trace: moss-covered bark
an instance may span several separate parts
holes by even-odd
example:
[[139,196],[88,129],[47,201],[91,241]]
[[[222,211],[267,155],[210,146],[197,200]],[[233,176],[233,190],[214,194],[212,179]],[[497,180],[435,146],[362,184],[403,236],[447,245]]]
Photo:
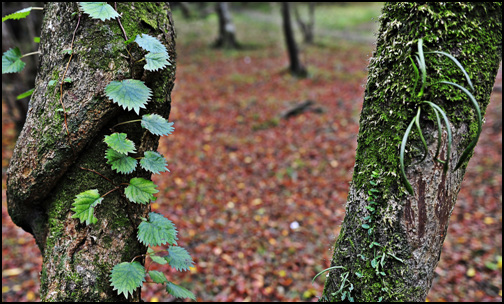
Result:
[[[355,168],[343,225],[336,244],[331,266],[346,267],[331,270],[327,279],[321,301],[337,301],[350,296],[356,301],[424,301],[431,286],[435,268],[438,263],[450,216],[455,204],[467,163],[458,170],[453,172],[454,165],[476,133],[477,125],[474,108],[465,94],[451,86],[436,83],[443,80],[469,87],[462,73],[447,57],[434,54],[426,54],[427,74],[427,88],[421,101],[412,94],[415,76],[409,56],[415,57],[418,39],[423,38],[425,51],[445,51],[457,58],[468,73],[475,87],[474,95],[484,115],[501,58],[502,24],[501,3],[445,3],[387,3],[383,9],[377,41],[377,46],[369,65],[369,73],[361,117]],[[453,139],[450,168],[445,175],[441,164],[433,161],[437,140],[437,128],[434,114],[425,107],[420,122],[429,147],[429,157],[419,164],[424,152],[416,130],[410,136],[407,147],[407,175],[416,195],[409,195],[400,177],[399,148],[406,129],[422,100],[432,101],[445,110],[452,125]],[[442,160],[446,153],[446,132],[443,138]],[[363,224],[369,225],[373,230],[362,228]],[[375,199],[369,189],[376,189]],[[379,177],[373,177],[374,170]]]
[[[63,101],[67,115],[68,137],[60,102],[59,85],[49,86],[51,80],[60,80],[70,57],[61,51],[70,48],[73,34],[79,19],[78,3],[46,3],[40,45],[41,61],[26,123],[15,148],[8,175],[8,198],[9,212],[14,222],[34,235],[43,254],[43,266],[41,274],[41,297],[43,301],[125,301],[124,295],[117,296],[110,285],[110,271],[114,265],[146,252],[146,248],[136,240],[136,229],[141,216],[145,217],[149,211],[149,205],[133,204],[126,199],[122,191],[114,191],[94,210],[99,223],[87,227],[72,217],[71,205],[77,193],[96,188],[102,196],[115,186],[99,175],[83,168],[95,170],[116,184],[126,183],[133,177],[151,178],[149,173],[140,169],[128,176],[118,174],[106,164],[104,136],[116,131],[127,133],[129,139],[134,141],[139,157],[145,150],[156,150],[159,137],[152,135],[137,123],[112,127],[120,122],[139,118],[134,112],[127,112],[106,98],[103,90],[110,81],[128,78],[140,79],[154,91],[146,110],[140,111],[140,116],[147,113],[157,113],[168,119],[170,108],[170,94],[175,80],[175,35],[168,3],[118,3],[117,9],[121,15],[121,22],[129,38],[144,33],[158,37],[168,49],[172,65],[158,72],[143,71],[143,62],[135,62],[142,57],[142,51],[134,44],[127,46],[134,59],[130,59],[125,45],[123,32],[116,20],[103,21],[92,19],[86,14],[82,14],[75,36],[73,56],[65,76],[71,78],[73,82],[64,85]],[[129,300],[140,301],[139,290]]]

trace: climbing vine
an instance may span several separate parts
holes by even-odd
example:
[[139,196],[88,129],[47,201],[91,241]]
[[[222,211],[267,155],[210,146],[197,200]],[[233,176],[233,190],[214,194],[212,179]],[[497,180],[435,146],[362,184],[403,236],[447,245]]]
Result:
[[[147,254],[134,257],[131,261],[121,263],[114,266],[110,275],[110,284],[118,294],[123,294],[126,298],[145,282],[148,275],[154,283],[165,285],[166,292],[176,297],[195,299],[195,295],[190,291],[169,281],[163,273],[158,271],[151,271],[136,260],[148,256],[153,263],[168,264],[178,271],[187,271],[194,263],[189,253],[177,244],[177,231],[175,225],[161,214],[150,212],[147,218],[141,217],[142,222],[138,226],[137,237],[138,241],[148,247]],[[136,204],[148,204],[157,198],[153,195],[159,192],[154,182],[140,177],[134,177],[118,185],[105,177],[112,185],[111,190],[100,196],[98,189],[90,189],[77,194],[72,204],[73,217],[86,225],[96,224],[99,220],[95,215],[95,209],[104,202],[106,196],[115,191],[122,191],[129,201]],[[158,174],[168,171],[166,159],[156,151],[145,151],[143,155],[138,157],[135,144],[126,133],[115,132],[103,138],[108,148],[103,155],[112,169],[121,174],[130,174],[135,172],[139,167],[153,174]],[[127,49],[131,60],[135,62],[145,61],[144,69],[148,71],[158,71],[170,66],[170,57],[166,48],[157,38],[146,34],[141,34],[129,39],[120,22],[120,14],[111,6],[105,2],[79,2],[81,11],[94,19],[105,21],[115,18],[119,23],[127,46],[136,43],[144,52],[143,58],[134,58]],[[128,111],[134,111],[138,116],[140,110],[145,108],[154,92],[143,81],[134,79],[113,80],[104,88],[105,95],[119,106]],[[173,124],[158,114],[145,114],[141,118],[117,124],[116,126],[128,123],[140,123],[140,126],[156,136],[167,136],[174,132]],[[38,52],[23,55],[17,47],[5,52],[2,56],[2,74],[20,72],[26,64],[20,59]],[[72,46],[64,53],[71,55],[60,83],[60,96],[62,96],[63,83],[73,81],[64,77],[72,58],[75,33],[80,23],[81,15],[80,12],[72,40]],[[1,18],[2,22],[11,19],[15,20],[27,17],[32,10],[42,8],[27,8]],[[167,250],[153,250],[154,246],[170,245]],[[17,97],[20,99],[31,95],[33,89]],[[65,118],[64,123],[68,136],[67,114],[63,106]],[[103,175],[91,169],[81,168],[103,176]]]

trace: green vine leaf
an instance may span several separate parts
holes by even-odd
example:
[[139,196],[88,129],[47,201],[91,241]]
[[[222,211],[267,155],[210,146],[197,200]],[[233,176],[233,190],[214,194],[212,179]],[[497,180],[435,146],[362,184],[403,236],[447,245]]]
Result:
[[107,149],[105,158],[109,161],[106,163],[112,165],[112,169],[117,171],[119,173],[128,174],[134,171],[137,165],[137,160],[124,154],[120,153],[110,147],[109,149]]
[[171,245],[177,245],[177,231],[173,223],[160,214],[152,212],[149,213],[149,217],[148,221],[142,221],[139,226],[138,229],[137,239],[143,244],[147,246],[154,246],[163,245],[167,243]]
[[91,17],[95,19],[99,19],[103,21],[110,19],[114,19],[120,15],[114,9],[114,8],[105,2],[79,2],[79,4],[83,11]]
[[184,248],[176,246],[171,246],[168,250],[169,255],[165,257],[165,258],[170,265],[172,267],[179,271],[184,271],[189,270],[190,266],[192,268],[194,263],[191,256],[190,255]]
[[190,291],[182,287],[177,285],[170,282],[167,282],[166,291],[170,294],[178,298],[189,298],[193,300],[197,300],[194,294]]
[[104,141],[108,146],[117,152],[122,154],[135,153],[135,147],[134,142],[126,138],[127,134],[125,133],[114,133],[110,135],[106,135]]
[[139,46],[148,52],[155,53],[165,53],[169,60],[169,56],[166,47],[156,38],[146,34],[140,34],[136,36],[135,41]]
[[28,97],[32,95],[34,91],[34,88],[31,89],[17,96],[16,99],[18,100]]
[[162,284],[170,282],[166,279],[166,277],[162,272],[158,271],[148,271],[149,275],[154,282],[157,283]]
[[2,17],[2,22],[6,21],[7,20],[16,20],[20,19],[25,18],[30,14],[33,7],[28,7],[15,12],[4,17]]
[[155,174],[160,174],[158,173],[163,172],[170,171],[166,168],[167,164],[166,159],[160,154],[156,152],[152,151],[147,151],[144,153],[144,157],[140,160],[140,163],[141,167]]
[[19,72],[23,70],[26,64],[26,63],[21,60],[22,56],[20,49],[17,47],[15,47],[3,53],[2,58],[2,74],[11,73],[15,73]]
[[166,135],[170,135],[175,129],[171,126],[175,123],[169,122],[161,116],[157,114],[147,114],[142,116],[141,125],[152,133],[152,134],[161,136]]
[[122,292],[127,299],[130,293],[132,295],[134,290],[141,286],[144,281],[145,283],[145,269],[139,262],[135,261],[130,263],[126,262],[120,263],[113,267],[111,275],[111,286],[115,288],[112,290],[117,290],[119,296]]
[[168,57],[167,53],[159,52],[161,53],[155,53],[149,52],[145,57],[147,63],[148,64],[144,65],[144,69],[151,71],[156,71],[159,69],[163,69],[166,65],[171,65],[169,61],[168,62],[169,57]]
[[125,195],[131,202],[143,204],[149,203],[150,200],[153,200],[157,199],[152,195],[160,191],[155,189],[157,186],[153,182],[142,178],[131,178],[129,185],[125,190]]
[[140,108],[144,108],[152,94],[151,89],[146,86],[143,81],[132,79],[126,79],[122,81],[113,81],[105,88],[105,92],[106,96],[110,98],[114,102],[118,104],[128,111],[132,108],[138,115]]
[[94,224],[97,222],[97,218],[94,215],[94,209],[97,205],[101,203],[104,197],[100,197],[99,193],[97,189],[92,189],[94,190],[89,190],[79,193],[72,204],[75,207],[70,210],[77,212],[71,217],[80,219],[80,223],[86,222],[86,225]]
[[157,264],[163,265],[167,264],[167,262],[164,258],[164,257],[159,256],[155,255],[154,250],[150,247],[147,248],[147,253],[152,260],[154,262],[159,263]]

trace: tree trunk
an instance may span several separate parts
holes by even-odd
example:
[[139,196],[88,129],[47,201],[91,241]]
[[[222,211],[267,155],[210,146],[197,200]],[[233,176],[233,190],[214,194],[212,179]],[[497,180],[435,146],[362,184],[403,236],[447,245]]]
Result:
[[[175,48],[173,24],[168,3],[118,3],[117,10],[121,15],[121,23],[129,38],[141,33],[157,37],[168,49],[172,65],[157,72],[143,71],[144,62],[130,61],[123,33],[117,20],[103,21],[91,18],[86,14],[79,15],[78,3],[68,2],[50,2],[45,5],[40,47],[41,54],[39,71],[35,83],[35,90],[31,98],[26,122],[15,147],[8,172],[7,183],[8,210],[13,222],[34,235],[43,257],[41,277],[41,300],[46,301],[125,301],[124,295],[118,296],[110,285],[110,271],[114,265],[146,252],[146,248],[137,241],[136,234],[140,218],[149,212],[149,205],[132,204],[117,190],[108,195],[95,211],[98,223],[86,227],[70,217],[75,213],[70,210],[76,195],[89,189],[98,189],[102,195],[115,187],[95,171],[118,185],[128,181],[134,174],[126,176],[116,173],[106,162],[104,136],[112,133],[112,127],[120,122],[139,118],[134,113],[125,111],[105,96],[104,89],[111,81],[127,78],[140,79],[154,92],[146,108],[140,114],[157,113],[167,119],[170,111],[170,97],[175,75]],[[115,126],[114,131],[125,132],[135,144],[138,153],[157,149],[159,137],[151,135],[137,123]],[[60,103],[60,82],[71,56],[62,51],[71,48],[74,33],[73,53],[65,77],[73,80],[63,85],[64,112]],[[128,48],[134,58],[143,58],[142,50],[131,43]],[[150,179],[150,174],[143,170],[134,176]],[[139,288],[129,300],[140,301]],[[57,81],[55,85],[50,85],[51,80]]]
[[314,15],[315,3],[313,2],[309,2],[311,3],[308,3],[309,14],[308,19],[306,22],[303,21],[299,13],[297,3],[294,7],[294,12],[297,23],[303,34],[304,39],[304,43],[309,44],[313,44],[314,38],[314,22],[315,20]]
[[217,48],[238,49],[239,45],[236,40],[235,27],[232,21],[228,2],[216,2],[216,10],[218,15],[219,23],[219,36],[217,40],[214,45]]
[[[369,73],[361,117],[353,178],[347,201],[346,214],[335,248],[328,277],[326,281],[321,301],[339,301],[343,297],[357,301],[425,301],[438,263],[450,216],[454,207],[468,161],[458,170],[453,170],[463,151],[476,135],[477,125],[474,108],[465,94],[454,86],[436,83],[446,79],[468,88],[466,78],[450,59],[438,54],[426,54],[427,76],[427,89],[422,99],[418,100],[413,92],[415,74],[409,56],[416,54],[418,39],[423,38],[425,51],[444,51],[456,57],[471,77],[475,89],[473,93],[484,116],[501,58],[502,24],[501,3],[386,3],[381,17],[376,50],[369,64]],[[415,195],[409,195],[400,177],[399,148],[407,126],[416,113],[421,100],[428,100],[435,103],[445,110],[452,126],[453,138],[449,170],[443,174],[443,165],[433,161],[437,143],[437,130],[436,117],[425,107],[420,123],[429,148],[429,156],[421,163],[424,150],[416,130],[408,139],[406,176],[412,185]],[[446,157],[446,131],[440,158]]]
[[300,60],[297,46],[292,28],[292,23],[290,15],[290,2],[282,2],[281,6],[282,12],[283,23],[283,27],[290,63],[289,69],[291,73],[299,77],[307,77],[307,72],[304,66],[302,65]]

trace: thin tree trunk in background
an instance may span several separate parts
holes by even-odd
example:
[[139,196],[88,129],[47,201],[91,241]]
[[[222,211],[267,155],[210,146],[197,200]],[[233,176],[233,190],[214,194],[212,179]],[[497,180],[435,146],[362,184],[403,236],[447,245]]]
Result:
[[[446,79],[468,88],[466,78],[450,59],[438,54],[426,54],[428,88],[422,99],[436,103],[446,112],[452,125],[453,141],[449,171],[443,174],[443,165],[433,161],[437,143],[437,127],[434,114],[425,107],[420,123],[429,147],[429,156],[421,163],[424,150],[417,131],[413,131],[408,141],[406,173],[416,195],[409,195],[400,176],[399,149],[405,130],[416,113],[420,100],[415,100],[413,92],[415,74],[409,57],[416,54],[418,39],[423,38],[425,51],[444,51],[456,57],[471,77],[475,89],[473,93],[484,116],[501,59],[502,27],[502,8],[500,3],[386,3],[381,17],[376,49],[369,65],[369,73],[361,115],[355,166],[343,224],[335,246],[331,266],[340,267],[329,271],[321,301],[338,301],[351,298],[355,301],[424,301],[431,287],[435,269],[438,263],[449,222],[465,172],[467,160],[458,171],[453,170],[462,153],[476,134],[477,124],[473,105],[462,91],[449,85],[435,83]],[[443,147],[440,158],[446,159],[446,132],[444,132]],[[371,213],[375,218],[370,221]]]
[[292,23],[290,15],[290,2],[282,2],[281,7],[283,22],[283,28],[290,64],[289,69],[291,73],[299,77],[307,77],[307,72],[305,68],[301,63],[299,56],[298,48],[295,40],[293,31],[292,27]]
[[232,20],[228,2],[216,2],[216,10],[219,18],[219,36],[217,40],[214,45],[215,47],[220,48],[235,49],[239,48],[239,44],[236,40],[236,30]]
[[308,19],[305,23],[301,17],[298,10],[298,5],[297,3],[294,7],[294,12],[297,23],[303,34],[304,39],[304,43],[309,44],[313,44],[314,40],[314,28],[315,16],[314,18],[315,3],[311,2],[308,5],[309,13]]
[[[126,111],[105,97],[104,88],[112,81],[126,78],[141,79],[154,92],[146,108],[139,114],[156,113],[168,119],[175,72],[175,47],[173,26],[170,9],[167,3],[118,3],[117,8],[127,34],[145,33],[158,38],[167,47],[171,60],[171,66],[158,72],[143,71],[143,62],[130,61],[125,46],[123,33],[116,20],[101,21],[82,14],[75,36],[73,55],[65,77],[71,78],[72,82],[64,85],[63,103],[67,114],[67,123],[61,110],[59,85],[49,86],[51,79],[59,82],[70,58],[62,51],[70,48],[73,34],[79,19],[78,3],[72,2],[50,2],[45,5],[40,47],[41,61],[29,107],[27,120],[14,149],[7,176],[7,196],[8,210],[13,222],[34,235],[43,257],[40,294],[43,301],[125,301],[125,297],[110,286],[110,271],[114,265],[146,252],[146,248],[136,238],[138,222],[149,213],[149,205],[133,204],[118,190],[108,194],[95,211],[98,223],[86,226],[71,217],[74,213],[71,208],[76,195],[86,190],[97,189],[102,195],[129,179],[113,170],[106,164],[104,136],[112,133],[111,129],[116,123],[139,118],[134,112]],[[115,127],[113,131],[128,133],[128,139],[134,141],[138,153],[157,149],[159,138],[134,123]],[[130,51],[136,59],[144,55],[139,48],[132,47]],[[128,301],[140,301],[139,288]],[[140,171],[135,176],[150,179],[150,174]],[[94,170],[111,180],[113,184],[90,170]]]

